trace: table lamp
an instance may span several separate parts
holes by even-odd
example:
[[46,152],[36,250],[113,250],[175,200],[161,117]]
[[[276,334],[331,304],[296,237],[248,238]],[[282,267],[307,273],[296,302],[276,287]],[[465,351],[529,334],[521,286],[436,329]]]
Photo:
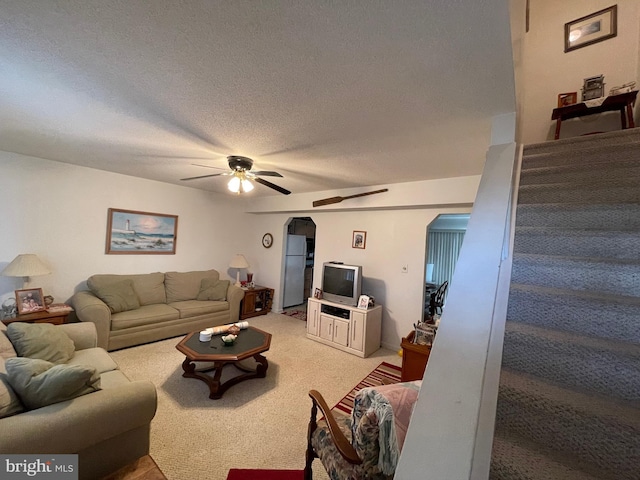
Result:
[[240,269],[244,269],[249,268],[249,264],[244,256],[240,254],[236,254],[232,259],[229,265],[231,269],[232,268],[238,269],[236,273],[236,281],[235,286],[241,287],[240,278]]
[[23,277],[23,288],[27,287],[30,281],[30,277],[34,276],[50,274],[51,272],[49,268],[34,254],[20,254],[8,265],[3,270],[0,275],[4,276],[19,277]]

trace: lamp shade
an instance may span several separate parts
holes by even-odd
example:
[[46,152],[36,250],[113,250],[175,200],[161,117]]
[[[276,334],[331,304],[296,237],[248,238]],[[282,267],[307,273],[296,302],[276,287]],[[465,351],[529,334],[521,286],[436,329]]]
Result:
[[229,265],[232,268],[249,268],[249,264],[246,259],[242,254],[236,254],[232,259]]
[[23,277],[27,277],[50,274],[51,272],[49,268],[34,254],[20,254],[8,265],[3,270],[0,275],[4,276]]

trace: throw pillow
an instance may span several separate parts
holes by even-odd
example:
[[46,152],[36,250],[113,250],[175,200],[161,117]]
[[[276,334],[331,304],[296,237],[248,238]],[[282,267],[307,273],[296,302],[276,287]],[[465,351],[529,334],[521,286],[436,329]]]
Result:
[[6,333],[19,356],[40,359],[57,364],[66,362],[73,357],[75,350],[75,345],[69,336],[60,328],[52,324],[47,323],[37,324],[32,324],[21,322],[13,322],[7,326]]
[[201,282],[201,288],[196,300],[200,300],[225,301],[227,292],[230,282],[229,280],[220,280],[209,278],[204,278]]
[[100,379],[93,367],[81,365],[55,365],[44,360],[16,357],[5,362],[9,382],[27,408],[34,409],[71,399],[89,393],[99,390],[99,383]]
[[132,280],[128,279],[98,287],[93,285],[89,285],[90,290],[107,305],[112,313],[118,313],[140,308],[140,302],[134,289]]

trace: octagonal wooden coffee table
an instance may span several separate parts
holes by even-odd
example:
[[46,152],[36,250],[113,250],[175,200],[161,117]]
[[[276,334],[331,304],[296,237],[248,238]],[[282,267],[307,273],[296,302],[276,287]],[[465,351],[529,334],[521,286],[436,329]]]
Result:
[[[210,390],[209,399],[219,399],[228,388],[242,381],[254,378],[265,378],[268,365],[267,359],[260,354],[270,349],[271,334],[250,326],[246,329],[241,331],[233,345],[228,346],[223,344],[220,335],[213,336],[211,341],[203,342],[199,341],[199,332],[188,333],[176,346],[175,348],[187,356],[182,364],[183,372],[183,377],[199,379],[207,384]],[[221,383],[222,369],[230,363],[245,373],[241,374]],[[254,369],[239,363],[252,357],[257,363]],[[213,363],[212,367],[197,369],[196,362],[204,362]],[[213,372],[212,376],[206,372]]]

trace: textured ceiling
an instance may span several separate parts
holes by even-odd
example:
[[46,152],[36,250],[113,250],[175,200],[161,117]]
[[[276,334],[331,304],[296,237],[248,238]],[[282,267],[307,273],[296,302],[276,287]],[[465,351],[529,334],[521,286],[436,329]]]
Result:
[[[213,191],[227,191],[224,176],[181,183],[181,178],[218,172],[195,164],[226,168],[226,155],[244,155],[255,159],[254,170],[276,170],[285,177],[268,180],[296,193],[480,174],[490,139],[491,116],[515,111],[507,0],[433,0],[341,1],[304,0],[154,1],[128,0],[1,0],[0,9],[0,150],[8,151]],[[259,184],[251,195],[280,195]]]

